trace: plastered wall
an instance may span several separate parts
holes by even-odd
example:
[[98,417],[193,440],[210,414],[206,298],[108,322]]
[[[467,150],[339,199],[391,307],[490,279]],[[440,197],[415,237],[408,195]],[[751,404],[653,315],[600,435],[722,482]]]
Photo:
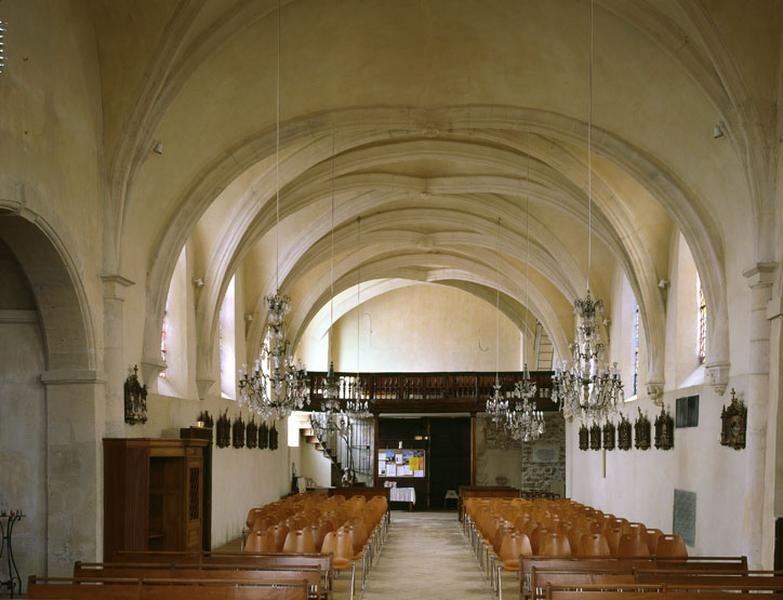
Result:
[[[463,291],[440,285],[417,285],[390,292],[374,298],[351,311],[334,326],[334,353],[336,370],[356,370],[357,356],[357,313],[361,317],[359,337],[359,366],[362,371],[494,371],[496,367],[496,312],[493,305]],[[521,363],[521,332],[506,316],[500,315],[500,370],[519,370]]]

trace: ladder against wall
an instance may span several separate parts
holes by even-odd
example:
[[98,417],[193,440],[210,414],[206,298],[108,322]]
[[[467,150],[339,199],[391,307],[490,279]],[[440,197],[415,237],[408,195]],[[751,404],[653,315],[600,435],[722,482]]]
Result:
[[535,369],[549,371],[553,369],[554,355],[554,346],[540,322],[536,323],[534,348],[536,360]]

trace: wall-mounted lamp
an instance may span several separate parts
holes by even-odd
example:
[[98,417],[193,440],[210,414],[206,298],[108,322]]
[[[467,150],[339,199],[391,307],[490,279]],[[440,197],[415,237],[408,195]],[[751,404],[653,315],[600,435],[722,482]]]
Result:
[[194,286],[199,289],[203,288],[205,284],[204,279],[200,277],[194,277],[192,280]]

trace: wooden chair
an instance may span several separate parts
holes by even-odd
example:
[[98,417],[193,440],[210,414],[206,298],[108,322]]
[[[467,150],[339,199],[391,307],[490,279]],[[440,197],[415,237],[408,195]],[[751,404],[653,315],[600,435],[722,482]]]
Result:
[[327,533],[325,537],[321,550],[322,554],[332,554],[332,568],[338,572],[351,568],[350,587],[350,596],[349,600],[354,600],[356,571],[356,561],[354,560],[353,543],[347,531],[341,528],[336,531]]
[[276,552],[282,551],[283,545],[287,536],[289,531],[288,527],[282,524],[278,524],[273,527],[269,529],[272,531],[274,537],[275,549]]
[[602,534],[597,533],[583,534],[578,544],[577,556],[580,558],[596,558],[611,557],[611,550],[606,539]]
[[571,547],[567,536],[554,532],[548,532],[540,542],[538,555],[543,557],[560,558],[570,558],[572,555]]
[[622,530],[618,528],[613,528],[609,529],[606,529],[602,532],[607,541],[611,550],[612,556],[617,556],[620,538],[622,535]]
[[627,533],[620,536],[617,552],[617,556],[621,558],[627,558],[646,557],[650,556],[649,550],[647,544],[646,539],[630,533]]
[[286,537],[282,548],[282,552],[287,553],[314,553],[316,549],[310,528],[307,527],[303,529],[289,532]]
[[662,534],[657,541],[655,556],[663,558],[686,558],[688,555],[686,546],[681,536],[676,534],[672,535]]
[[528,536],[530,540],[534,555],[540,555],[541,547],[541,543],[543,539],[550,531],[542,527],[535,527],[532,531]]
[[247,538],[242,552],[264,553],[277,551],[275,539],[272,529],[267,529],[264,531],[252,532]]
[[648,547],[650,554],[654,556],[657,550],[657,546],[658,538],[664,533],[659,529],[647,529],[646,534],[646,539]]

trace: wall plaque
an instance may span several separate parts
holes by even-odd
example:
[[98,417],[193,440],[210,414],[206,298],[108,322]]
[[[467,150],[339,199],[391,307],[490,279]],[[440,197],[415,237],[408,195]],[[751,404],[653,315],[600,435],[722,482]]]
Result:
[[617,427],[618,441],[618,448],[621,450],[627,451],[631,449],[633,441],[632,440],[632,426],[629,420],[626,419],[625,415],[621,415],[621,420]]
[[586,426],[582,423],[578,432],[579,440],[579,450],[585,451],[589,449],[589,431]]
[[601,449],[601,436],[602,434],[600,426],[594,422],[589,431],[589,437],[590,449],[596,451]]
[[531,454],[531,462],[538,464],[557,464],[559,461],[560,449],[558,446],[548,445],[542,446],[533,446]]
[[634,425],[635,443],[635,448],[641,450],[649,450],[651,445],[651,425],[647,416],[642,413],[641,409],[638,409],[638,416]]
[[746,444],[747,409],[743,401],[737,398],[735,390],[732,387],[731,394],[731,401],[729,405],[723,407],[721,414],[721,419],[722,423],[720,441],[721,445],[727,446],[737,450],[744,449]]
[[255,418],[256,417],[252,416],[246,427],[245,431],[246,439],[246,448],[252,449],[257,446],[258,438],[258,427],[255,422]]
[[216,424],[216,444],[218,448],[224,448],[230,446],[231,442],[231,424],[227,416],[228,408],[224,413],[220,415]]
[[655,449],[668,450],[673,449],[674,443],[674,421],[672,417],[663,405],[660,414],[656,417],[654,425],[655,429]]
[[604,425],[602,432],[602,444],[603,448],[609,451],[614,450],[616,446],[616,427],[611,421],[607,421]]
[[232,444],[234,448],[240,448],[244,447],[245,443],[245,424],[242,419],[240,414],[235,419],[232,426]]

